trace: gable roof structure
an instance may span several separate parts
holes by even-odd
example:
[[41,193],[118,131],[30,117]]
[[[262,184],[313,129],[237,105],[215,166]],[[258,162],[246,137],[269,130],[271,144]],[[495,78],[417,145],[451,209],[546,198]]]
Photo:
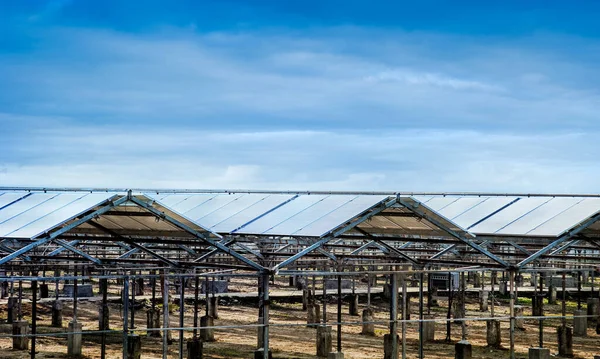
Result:
[[583,249],[593,255],[600,247],[594,240],[599,234],[600,197],[591,196],[552,196],[478,195],[324,192],[149,190],[106,189],[14,189],[0,189],[0,265],[17,260],[39,261],[66,260],[60,254],[69,253],[68,259],[86,260],[102,266],[137,265],[152,263],[190,267],[217,266],[241,269],[278,271],[287,267],[313,267],[333,262],[360,265],[369,261],[385,265],[404,262],[416,266],[437,265],[472,265],[522,268],[550,258],[570,259],[569,249]]

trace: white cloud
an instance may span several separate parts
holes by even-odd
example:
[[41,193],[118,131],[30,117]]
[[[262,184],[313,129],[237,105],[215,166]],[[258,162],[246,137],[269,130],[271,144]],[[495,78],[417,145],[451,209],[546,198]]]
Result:
[[[593,80],[600,68],[596,63],[567,62],[533,46],[509,47],[501,43],[479,44],[461,39],[402,33],[385,34],[357,29],[316,30],[302,35],[291,33],[200,34],[179,29],[151,35],[128,35],[110,31],[71,29],[56,29],[40,36],[38,51],[30,55],[0,54],[0,75],[4,82],[0,95],[0,185],[53,186],[236,188],[346,190],[598,192],[597,170],[600,94]],[[582,73],[589,74],[590,81],[583,81]]]

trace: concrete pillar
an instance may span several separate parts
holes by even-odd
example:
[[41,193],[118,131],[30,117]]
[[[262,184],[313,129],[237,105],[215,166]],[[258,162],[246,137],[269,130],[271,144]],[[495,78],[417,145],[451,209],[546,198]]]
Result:
[[480,290],[479,295],[479,303],[480,311],[484,312],[488,311],[488,307],[489,291],[487,290]]
[[524,278],[522,274],[517,274],[515,277],[515,286],[518,287],[523,287],[524,285]]
[[[263,359],[264,357],[264,348],[260,348],[254,352],[254,359]],[[272,359],[272,353],[270,349],[269,348],[268,357],[270,359]]]
[[589,272],[587,271],[582,271],[581,274],[581,278],[582,284],[586,284],[588,282],[589,276]]
[[51,326],[54,327],[61,328],[62,326],[62,319],[63,321],[62,315],[63,303],[59,300],[55,300],[57,301],[53,301],[52,308],[52,315]]
[[553,305],[555,305],[557,302],[557,292],[555,287],[553,286],[552,286],[548,288],[547,298],[548,300],[548,304]]
[[16,335],[27,335],[29,330],[29,321],[20,320],[22,321],[15,320],[12,324],[12,334],[16,336],[13,337],[13,350],[29,350],[29,337],[17,337]]
[[547,348],[541,348],[535,347],[537,348],[529,348],[528,357],[528,359],[550,359],[550,350]]
[[145,290],[144,279],[142,278],[137,278],[135,281],[135,294],[136,296],[140,296],[144,295],[144,288]]
[[396,349],[394,352],[394,344],[393,340],[392,335],[388,333],[389,334],[384,334],[384,359],[398,359],[399,357],[398,352],[401,347],[400,339],[399,335],[395,335],[396,345],[395,344]]
[[354,316],[359,316],[359,312],[358,308],[359,304],[359,297],[357,294],[353,294],[349,296],[349,315]]
[[12,323],[18,320],[18,298],[16,297],[10,297],[8,298],[7,307],[8,312],[7,315],[7,323]]
[[598,317],[600,314],[600,299],[598,298],[588,298],[587,301],[587,314],[588,316],[592,316],[592,321],[596,321]]
[[465,340],[461,340],[455,344],[455,359],[472,359],[472,346],[469,342]]
[[209,300],[209,316],[212,316],[214,320],[215,319],[218,319],[218,297],[210,297]]
[[[514,313],[515,317],[523,317],[524,315],[524,307],[519,305],[515,305],[514,308]],[[525,330],[525,325],[524,327],[525,322],[524,318],[518,318],[516,319],[515,320],[515,327],[516,329]]]
[[500,324],[501,324],[499,320],[489,320],[486,322],[487,332],[486,337],[488,346],[494,348],[501,348],[501,337]]
[[[82,352],[82,334],[67,334],[67,352],[69,356],[80,356]],[[82,323],[70,321],[68,325],[68,332],[73,333],[73,332],[80,333],[82,330]]]
[[212,317],[208,316],[202,316],[200,319],[200,323],[201,327],[206,327],[202,329],[200,329],[200,337],[203,342],[211,342],[215,341],[214,334],[214,329],[212,328],[214,325],[214,321]]
[[383,288],[383,294],[382,294],[385,299],[389,299],[391,296],[391,285],[389,284],[385,284]]
[[327,358],[332,349],[332,335],[331,331],[332,327],[325,325],[318,325],[316,333],[316,355],[319,357],[323,357]]
[[141,338],[139,335],[131,334],[127,336],[127,359],[141,359]]
[[499,293],[502,295],[506,295],[508,292],[508,283],[504,281],[499,283]]
[[188,341],[187,342],[187,359],[202,359],[203,355],[203,345],[202,341],[198,338],[194,338]]
[[587,312],[583,310],[575,310],[574,312],[573,325],[573,335],[577,337],[586,337],[587,335]]
[[[151,308],[146,312],[147,316],[147,323],[146,327],[149,329],[157,329],[161,327],[160,322],[160,314],[161,314],[160,310]],[[147,331],[147,336],[150,337],[159,337],[161,336],[160,331],[154,330],[150,330],[152,331]]]
[[0,298],[4,299],[4,298],[8,297],[8,295],[9,283],[6,281],[2,281],[4,282],[0,282]]
[[327,358],[330,359],[344,359],[344,354],[341,352],[330,352]]
[[[435,324],[437,324],[433,321],[429,321],[427,322],[423,322],[423,341],[426,342],[433,342],[435,339]],[[434,315],[424,315],[424,319],[434,319]]]
[[320,323],[320,306],[317,304],[309,304],[307,308],[307,326],[311,327],[315,327],[316,325]]
[[559,356],[573,357],[573,340],[572,336],[573,336],[572,328],[567,326],[566,327],[560,326],[557,329],[558,344]]
[[465,318],[465,308],[463,304],[465,298],[460,294],[459,294],[454,297],[453,306],[453,318],[455,319],[455,323],[459,324],[463,322],[460,321],[456,321],[456,319],[460,319]]
[[302,294],[302,310],[307,310],[307,307],[309,303],[309,290],[305,289],[303,289]]
[[532,315],[535,316],[542,316],[544,315],[543,306],[543,301],[544,297],[541,295],[534,295],[532,298]]
[[362,321],[363,321],[361,334],[374,336],[375,334],[375,325],[372,323],[364,323],[367,322],[373,322],[374,320],[374,314],[372,309],[368,308],[363,310],[362,315]]
[[439,305],[438,302],[438,291],[437,287],[432,287],[428,289],[429,293],[429,297],[431,301],[431,305],[432,307],[436,307]]
[[99,307],[99,330],[108,330],[110,329],[109,316],[109,309],[108,305],[104,305],[100,304]]
[[473,272],[473,285],[476,289],[477,288],[481,287],[481,277],[480,273],[475,272],[474,274]]
[[49,293],[48,284],[46,283],[42,283],[39,285],[40,297],[41,298],[47,298],[49,297]]

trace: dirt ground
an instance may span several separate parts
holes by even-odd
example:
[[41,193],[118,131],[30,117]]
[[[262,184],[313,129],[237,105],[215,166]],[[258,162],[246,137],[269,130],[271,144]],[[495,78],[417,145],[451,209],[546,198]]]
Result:
[[[306,327],[306,312],[302,311],[301,304],[287,301],[274,301],[271,305],[270,345],[274,358],[315,358],[316,329]],[[216,342],[204,343],[204,358],[251,358],[257,342],[256,327],[215,329]],[[388,332],[388,325],[376,325],[376,336],[360,336],[361,325],[344,325],[342,343],[345,358],[383,358],[383,335]],[[486,346],[486,325],[484,321],[469,321],[468,326],[468,340],[473,344],[473,358],[509,358],[509,321],[502,322],[502,339],[505,349],[491,349]],[[256,304],[230,301],[220,303],[219,318],[215,320],[215,325],[240,325],[256,323],[258,311]],[[426,358],[454,358],[454,342],[461,340],[461,325],[452,324],[452,342],[445,342],[446,322],[437,322],[436,327],[436,342],[425,344],[424,351]],[[11,333],[11,326],[5,323],[6,305],[4,301],[0,306],[0,358],[14,359],[30,357],[27,351],[12,351],[12,338],[5,336]],[[37,358],[66,358],[66,337],[41,337],[36,340]],[[538,321],[526,319],[524,332],[519,330],[515,334],[517,358],[527,358],[527,349],[538,344]],[[592,358],[594,354],[600,354],[600,336],[596,334],[590,323],[587,338],[573,338],[573,345],[576,358]],[[84,325],[84,330],[98,330],[98,304],[83,300],[79,303],[78,318]],[[160,338],[148,338],[144,330],[138,332],[142,337],[142,359],[162,358],[162,342]],[[49,303],[39,303],[38,308],[38,334],[66,331],[50,327],[51,316]],[[83,336],[83,353],[85,358],[100,358],[100,336],[96,334]],[[418,324],[409,322],[407,330],[407,358],[418,358]],[[556,327],[560,325],[560,320],[548,319],[545,323],[545,345],[553,353],[557,353],[556,336]],[[108,335],[107,358],[122,358],[122,331]],[[372,303],[378,321],[387,321],[389,317],[388,302],[375,298]],[[111,304],[110,329],[122,329],[121,304]],[[467,298],[467,317],[474,318],[490,314],[479,312],[476,298]],[[438,307],[432,308],[431,314],[440,319],[446,318],[447,300],[440,298]],[[179,332],[173,332],[174,343],[169,346],[169,358],[178,358],[178,344]],[[136,328],[145,328],[146,320],[145,309],[136,311],[135,319]],[[495,308],[496,316],[508,316],[508,301],[501,301]],[[327,307],[329,323],[335,320],[336,298],[332,298]],[[66,327],[72,316],[71,303],[66,303],[63,312],[63,326]],[[193,306],[188,304],[184,316],[186,326],[193,326]],[[343,322],[358,322],[361,318],[348,315],[348,306],[343,306]],[[545,315],[560,314],[560,305],[545,305]],[[412,319],[416,318],[418,311],[418,301],[412,297],[411,304]],[[179,322],[178,308],[170,317],[171,327],[177,327]],[[25,320],[31,320],[31,305],[24,304]],[[522,299],[526,315],[531,315],[530,301]],[[361,296],[360,311],[366,307],[365,298]],[[568,312],[572,313],[576,304],[569,301]],[[335,349],[336,337],[334,325],[333,345]],[[185,332],[185,338],[191,338],[192,332]]]

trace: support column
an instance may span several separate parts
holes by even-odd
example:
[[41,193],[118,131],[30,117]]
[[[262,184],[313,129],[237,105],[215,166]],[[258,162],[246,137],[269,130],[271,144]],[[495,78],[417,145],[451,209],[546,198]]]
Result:
[[82,352],[82,333],[81,335],[82,327],[82,323],[71,321],[68,325],[68,332],[73,334],[68,334],[67,339],[67,352],[69,356],[80,356]]
[[515,282],[514,280],[515,276],[515,272],[511,270],[509,273],[510,291],[510,299],[509,303],[510,307],[510,359],[515,359],[515,336],[514,338],[515,330],[515,324],[516,326],[515,319]]
[[372,309],[368,308],[367,308],[363,310],[362,315],[362,329],[361,334],[365,335],[374,336],[375,334],[375,327],[374,323],[372,323],[374,320],[374,314]]
[[485,290],[480,290],[479,293],[479,303],[480,311],[485,312],[489,311],[488,310],[489,291]]
[[219,319],[218,312],[218,298],[219,297],[213,296],[209,298],[209,315],[213,317],[213,319]]
[[55,300],[52,304],[52,315],[51,326],[53,327],[62,328],[63,315],[62,317],[63,304],[61,300]]
[[354,316],[358,316],[359,314],[359,297],[357,294],[353,294],[349,296],[349,315]]
[[18,320],[19,306],[18,298],[16,297],[12,297],[12,296],[8,298],[7,307],[8,312],[7,315],[7,323],[12,323]]
[[384,359],[398,359],[398,347],[399,337],[397,333],[398,300],[397,274],[394,273],[390,275],[390,322],[390,330],[389,334],[384,335]]
[[128,336],[127,343],[127,359],[141,359],[141,338],[139,335],[131,334]]
[[587,312],[583,310],[574,310],[573,327],[573,335],[577,337],[586,337],[587,335],[588,320],[587,316]]
[[323,357],[327,358],[332,350],[332,327],[324,324],[317,326],[316,337],[316,355],[319,357]]
[[539,348],[529,348],[528,355],[528,359],[550,359],[550,350],[546,348],[541,348],[537,347]]
[[29,321],[19,320],[21,321],[15,321],[12,323],[13,345],[14,350],[29,350],[29,337],[25,336],[18,336],[21,335],[27,335],[29,330]]
[[262,281],[262,293],[263,307],[262,311],[263,323],[263,342],[264,346],[258,350],[254,357],[262,355],[262,359],[270,359],[272,355],[269,345],[269,324],[270,310],[269,287],[269,275],[265,273],[261,273]]

